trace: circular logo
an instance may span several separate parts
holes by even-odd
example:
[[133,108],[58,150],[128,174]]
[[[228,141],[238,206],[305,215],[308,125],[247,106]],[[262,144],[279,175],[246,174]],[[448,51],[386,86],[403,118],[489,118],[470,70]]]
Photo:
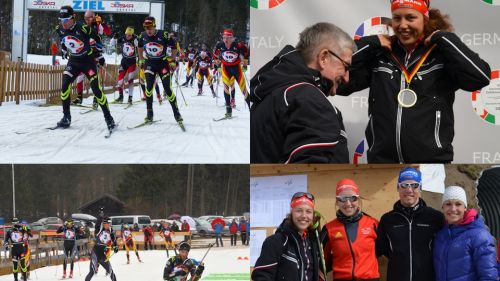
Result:
[[238,58],[238,54],[234,52],[230,51],[224,51],[222,55],[223,60],[229,63],[235,62]]
[[67,36],[62,39],[63,43],[71,54],[78,54],[83,50],[84,46],[84,42],[77,38],[72,36]]
[[391,19],[386,17],[373,17],[364,21],[358,28],[355,33],[354,40],[358,40],[362,37],[372,35],[385,34],[391,36],[394,34],[391,26],[390,28],[390,23]]
[[500,1],[498,0],[483,0],[483,2],[484,2],[491,5],[500,5]]
[[473,107],[477,115],[482,119],[487,122],[491,124],[500,125],[500,119],[498,121],[497,118],[500,118],[500,71],[498,70],[493,70],[491,73],[491,80],[489,85],[480,90],[472,92],[471,97]]
[[147,55],[151,57],[160,57],[163,52],[164,48],[162,45],[155,42],[148,42],[144,47],[145,50]]
[[274,8],[286,1],[284,0],[250,0],[250,5],[252,8],[262,10],[266,10]]
[[130,43],[126,43],[124,44],[123,45],[123,52],[124,56],[129,56],[129,57],[134,55],[135,51],[135,47],[131,44]]

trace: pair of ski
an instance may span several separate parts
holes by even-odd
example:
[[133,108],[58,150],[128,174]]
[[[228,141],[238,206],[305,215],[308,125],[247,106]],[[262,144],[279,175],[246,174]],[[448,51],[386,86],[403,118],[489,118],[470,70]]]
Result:
[[[112,129],[108,129],[108,130],[104,136],[106,138],[110,138],[113,132],[117,129],[118,125],[119,124],[115,124],[115,127]],[[70,127],[59,126],[61,125],[56,125],[56,126],[45,128],[49,130],[66,129]]]
[[[147,122],[145,121],[135,126],[131,127],[126,127],[129,129],[134,129],[143,127],[148,125],[152,125],[153,124],[161,121],[161,119],[159,120],[147,121]],[[186,132],[185,126],[184,125],[182,121],[178,121],[177,123],[181,129],[182,131]]]
[[232,119],[238,117],[236,116],[224,116],[224,117],[216,119],[214,117],[213,121],[215,122],[219,122],[220,121]]

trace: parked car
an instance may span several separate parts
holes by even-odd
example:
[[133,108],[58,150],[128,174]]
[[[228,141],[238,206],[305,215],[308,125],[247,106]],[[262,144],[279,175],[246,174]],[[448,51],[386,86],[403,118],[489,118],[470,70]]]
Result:
[[46,234],[50,234],[49,235],[54,237],[54,236],[58,238],[64,238],[64,234],[62,233],[56,234],[57,230],[63,225],[61,224],[46,224],[44,229],[42,230],[40,230]]
[[197,218],[200,220],[204,220],[210,222],[216,218],[224,218],[223,216],[213,215],[204,215],[206,216],[201,216]]
[[151,220],[149,216],[145,215],[131,215],[127,216],[114,216],[110,217],[111,221],[112,228],[116,231],[117,230],[121,230],[121,228],[123,224],[127,224],[130,226],[135,225],[133,224],[138,224],[139,228],[142,229],[144,225],[151,225]]
[[44,224],[42,225],[51,224],[58,224],[62,225],[64,222],[60,218],[56,217],[45,217],[47,218],[42,218],[37,221],[39,223]]
[[[202,237],[209,236],[215,236],[215,231],[214,231],[210,222],[206,220],[195,219],[196,225],[196,230],[198,235]],[[227,225],[223,228],[222,235],[229,235],[229,226]]]

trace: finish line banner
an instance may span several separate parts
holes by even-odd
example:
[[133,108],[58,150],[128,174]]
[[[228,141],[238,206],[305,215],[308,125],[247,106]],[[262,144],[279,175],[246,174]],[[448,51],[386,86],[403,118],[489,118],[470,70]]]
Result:
[[[490,85],[476,92],[458,90],[455,95],[454,110],[455,125],[454,150],[454,163],[500,163],[500,70],[500,16],[500,0],[430,0],[430,8],[437,8],[444,14],[449,15],[454,31],[463,42],[490,65],[492,71]],[[250,0],[250,47],[253,55],[252,64],[254,74],[266,63],[272,59],[285,45],[296,45],[300,32],[308,26],[318,22],[331,22],[343,29],[354,39],[373,34],[393,34],[392,29],[386,25],[391,20],[390,0],[360,0],[356,1],[332,0]],[[359,163],[366,163],[367,146],[364,133],[368,122],[368,89],[346,96],[329,97],[330,101],[341,110],[348,137],[348,145],[351,162],[356,158]]]

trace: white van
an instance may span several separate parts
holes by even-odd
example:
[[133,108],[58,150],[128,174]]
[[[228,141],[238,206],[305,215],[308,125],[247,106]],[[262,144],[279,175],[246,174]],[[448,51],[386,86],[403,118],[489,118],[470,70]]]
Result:
[[132,228],[134,224],[138,224],[139,228],[139,230],[142,230],[143,226],[146,225],[151,225],[151,221],[150,216],[146,215],[130,215],[126,216],[110,216],[112,228],[116,231],[122,230],[121,229],[123,224],[128,224]]

